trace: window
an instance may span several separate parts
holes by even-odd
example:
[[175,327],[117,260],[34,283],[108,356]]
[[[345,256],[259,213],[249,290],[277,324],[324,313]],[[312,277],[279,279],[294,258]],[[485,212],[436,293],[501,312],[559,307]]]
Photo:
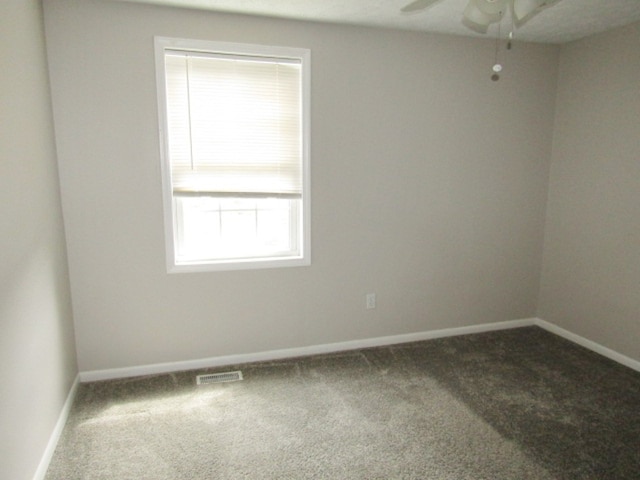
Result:
[[167,260],[168,271],[191,271],[309,265],[309,222],[309,51],[304,49],[186,40],[157,37],[155,41],[160,121]]

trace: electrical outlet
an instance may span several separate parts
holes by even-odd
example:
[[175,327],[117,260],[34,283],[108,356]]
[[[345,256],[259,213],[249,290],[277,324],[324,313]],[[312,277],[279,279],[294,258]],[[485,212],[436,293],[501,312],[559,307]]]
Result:
[[368,293],[370,294],[366,294],[366,308],[368,309],[372,309],[376,308],[376,297],[375,293]]

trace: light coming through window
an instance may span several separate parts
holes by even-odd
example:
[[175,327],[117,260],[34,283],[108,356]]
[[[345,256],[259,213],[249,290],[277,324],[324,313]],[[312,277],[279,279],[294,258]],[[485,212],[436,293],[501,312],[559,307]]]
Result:
[[309,174],[308,141],[309,50],[172,39],[156,37],[156,56],[162,149],[167,262],[169,271],[211,270],[309,265]]

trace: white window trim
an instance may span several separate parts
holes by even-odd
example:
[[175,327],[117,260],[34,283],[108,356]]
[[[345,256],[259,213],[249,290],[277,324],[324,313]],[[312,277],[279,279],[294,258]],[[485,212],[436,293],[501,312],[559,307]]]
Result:
[[[310,50],[298,48],[184,39],[157,36],[154,38],[159,127],[160,150],[163,200],[166,265],[167,273],[176,273],[256,269],[307,266],[311,264],[310,185]],[[175,258],[176,232],[174,232],[174,206],[171,182],[171,173],[168,147],[165,84],[165,50],[175,50],[196,51],[284,58],[300,59],[302,67],[302,137],[303,186],[302,199],[302,222],[300,226],[302,238],[300,255],[293,257],[271,257],[260,259],[203,261],[189,264],[177,264]]]

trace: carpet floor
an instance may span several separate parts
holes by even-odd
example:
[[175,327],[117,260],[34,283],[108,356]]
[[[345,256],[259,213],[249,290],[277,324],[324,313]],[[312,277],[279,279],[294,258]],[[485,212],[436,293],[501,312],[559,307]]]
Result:
[[[640,480],[640,374],[533,326],[515,329],[330,354],[204,370],[82,384],[47,473],[46,480],[103,479],[203,480],[208,479],[407,479],[459,480]],[[195,375],[241,369],[243,381],[196,386]]]

